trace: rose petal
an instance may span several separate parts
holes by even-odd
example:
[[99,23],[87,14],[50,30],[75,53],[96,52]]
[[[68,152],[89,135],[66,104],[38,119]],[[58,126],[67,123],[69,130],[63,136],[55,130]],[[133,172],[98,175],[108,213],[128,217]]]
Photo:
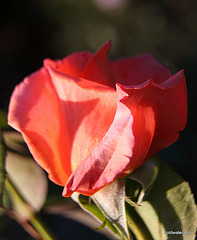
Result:
[[[128,93],[129,97],[124,102],[131,110],[134,119],[133,126],[133,133],[135,137],[135,146],[133,152],[133,156],[131,160],[131,164],[126,168],[129,172],[137,168],[156,153],[162,149],[169,146],[177,140],[180,131],[183,130],[186,124],[187,117],[186,94],[185,80],[183,71],[180,71],[165,82],[159,85],[156,84],[151,80],[143,87],[138,88],[120,87]],[[147,142],[147,136],[151,137]],[[149,142],[149,145],[146,144]]]
[[106,134],[98,145],[89,155],[76,169],[72,174],[69,179],[64,189],[63,196],[70,197],[74,191],[87,195],[91,195],[106,185],[113,181],[118,177],[122,176],[122,173],[130,161],[135,140],[132,131],[132,126],[133,118],[130,111],[121,101],[126,98],[127,98],[127,94],[124,92],[117,85],[118,97],[117,110],[115,115],[114,120]]
[[55,62],[56,64],[56,68],[60,71],[64,73],[66,73],[73,76],[78,76],[79,78],[82,74],[89,60],[91,59],[92,55],[91,53],[87,52],[76,52],[78,53],[74,53],[66,57],[62,60],[59,60]]
[[111,42],[109,41],[99,49],[92,57],[87,64],[81,76],[83,78],[109,86],[115,87],[115,84],[114,77],[111,71],[110,63],[107,56],[110,50],[111,44]]
[[116,93],[115,89],[110,88],[104,85],[97,84],[97,83],[74,77],[64,74],[60,72],[55,68],[53,62],[48,61],[44,64],[49,70],[52,80],[54,86],[58,95],[61,108],[63,116],[63,120],[66,126],[67,132],[67,136],[69,144],[69,149],[71,149],[71,155],[70,159],[73,171],[93,150],[98,144],[105,135],[113,120],[115,114],[116,108]]
[[51,83],[50,77],[46,70],[43,68],[26,78],[23,82],[16,87],[12,95],[9,108],[8,121],[11,126],[22,133],[25,140],[31,152],[35,159],[49,174],[51,180],[60,185],[64,185],[71,173],[70,154],[70,150],[68,147],[68,142],[66,129],[64,125],[62,113],[59,105],[59,101],[56,93]]
[[121,83],[119,84],[133,86],[142,84],[148,80],[151,79],[156,83],[160,83],[166,80],[171,76],[171,72],[169,68],[160,63],[151,55],[143,55],[135,57],[126,59],[122,59],[111,62],[111,66],[112,72],[116,82]]
[[155,106],[157,111],[155,115],[156,121],[156,125],[155,134],[148,154],[146,158],[147,160],[162,149],[167,147],[174,143],[179,137],[179,132],[185,128],[187,121],[187,96],[186,83],[183,69],[170,78],[165,82],[160,85],[161,88],[154,100],[161,107]]

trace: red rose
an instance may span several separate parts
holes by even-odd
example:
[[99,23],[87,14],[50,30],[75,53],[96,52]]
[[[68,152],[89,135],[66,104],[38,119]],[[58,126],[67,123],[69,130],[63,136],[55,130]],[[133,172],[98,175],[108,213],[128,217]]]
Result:
[[187,104],[186,87],[184,74],[183,70],[172,76],[170,70],[157,61],[150,55],[144,55],[132,58],[110,61],[107,57],[111,44],[108,42],[94,54],[87,52],[81,52],[75,53],[61,60],[53,61],[48,59],[44,61],[44,67],[28,77],[16,87],[12,95],[8,115],[9,124],[17,130],[21,132],[34,158],[49,174],[50,179],[57,184],[65,186],[63,196],[70,196],[75,191],[87,195],[91,195],[111,182],[132,172],[160,150],[172,144],[177,140],[179,133],[186,126]]

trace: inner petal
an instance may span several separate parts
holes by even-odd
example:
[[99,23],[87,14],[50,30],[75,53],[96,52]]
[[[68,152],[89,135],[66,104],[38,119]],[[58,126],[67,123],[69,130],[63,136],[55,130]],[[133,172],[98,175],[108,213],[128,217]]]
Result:
[[[116,108],[116,101],[117,95],[115,89],[89,81],[83,79],[77,78],[70,78],[70,76],[57,71],[56,69],[49,67],[50,74],[52,75],[52,82],[55,88],[58,95],[61,108],[63,113],[65,125],[67,129],[71,152],[71,166],[73,170],[89,155],[98,144],[104,136],[109,128],[113,120],[115,114]],[[82,87],[80,86],[82,81]],[[85,81],[85,87],[83,87]]]

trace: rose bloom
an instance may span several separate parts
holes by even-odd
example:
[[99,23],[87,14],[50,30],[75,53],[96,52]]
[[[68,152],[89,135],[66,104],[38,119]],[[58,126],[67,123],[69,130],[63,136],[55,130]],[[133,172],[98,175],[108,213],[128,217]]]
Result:
[[180,131],[184,129],[187,119],[187,99],[185,79],[183,69],[172,76],[169,68],[156,61],[152,55],[145,55],[112,61],[107,56],[111,46],[109,41],[94,54],[87,52],[79,52],[72,54],[61,60],[53,61],[49,59],[44,60],[44,66],[36,72],[26,78],[15,89],[12,95],[9,108],[8,121],[11,126],[21,132],[34,158],[40,166],[47,171],[51,180],[59,185],[64,186],[63,196],[70,197],[74,191],[86,195],[92,195],[106,185],[131,173],[160,150],[170,145],[176,141]]

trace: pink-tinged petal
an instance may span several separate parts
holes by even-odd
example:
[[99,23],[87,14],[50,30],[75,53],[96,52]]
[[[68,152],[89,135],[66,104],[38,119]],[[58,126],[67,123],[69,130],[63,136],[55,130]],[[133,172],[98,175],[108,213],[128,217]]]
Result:
[[74,53],[66,57],[62,60],[60,60],[56,61],[56,68],[60,71],[64,73],[66,73],[73,76],[78,76],[79,78],[82,74],[86,66],[86,65],[91,58],[92,56],[92,54],[88,52],[76,52],[78,53]]
[[122,85],[122,89],[128,93],[129,97],[124,102],[131,110],[134,119],[133,126],[133,132],[135,139],[135,145],[130,165],[127,167],[127,171],[130,172],[142,165],[142,164],[156,153],[162,149],[169,146],[177,140],[180,131],[184,129],[187,119],[187,103],[186,98],[187,98],[184,74],[182,70],[167,80],[166,82],[159,85],[155,84],[151,79],[144,87],[136,88],[124,88]]
[[51,83],[50,77],[47,71],[43,67],[42,69],[31,75],[16,87],[12,95],[9,108],[8,121],[11,126],[22,133],[25,140],[34,158],[49,174],[51,180],[60,185],[65,185],[68,178],[71,173],[70,156],[70,151],[67,136],[67,132],[63,120],[62,112],[59,103],[58,97]]
[[133,155],[128,166],[124,171],[125,175],[131,172],[140,166],[146,157],[148,153],[154,136],[156,123],[155,114],[154,108],[148,100],[153,98],[151,91],[146,90],[146,85],[144,88],[134,89],[126,88],[121,85],[118,86],[129,95],[123,102],[130,110],[132,114],[133,118],[133,124],[132,128],[133,134],[135,138],[135,144],[133,150]]
[[58,71],[55,67],[55,63],[50,60],[45,61],[45,65],[48,69],[51,76],[53,85],[59,97],[59,102],[63,115],[62,119],[66,126],[69,145],[69,149],[71,149],[71,153],[70,160],[73,172],[78,166],[94,149],[102,139],[104,137],[112,122],[116,111],[116,93],[115,89],[90,81],[71,76]]
[[111,62],[111,67],[113,75],[114,75],[115,81],[123,85],[133,86],[142,84],[148,80],[152,79],[155,83],[161,83],[166,80],[171,76],[171,72],[169,68],[160,63],[151,55],[142,55],[135,57],[126,59],[122,59]]
[[113,87],[115,87],[115,83],[113,75],[111,71],[110,63],[107,56],[110,50],[111,46],[111,42],[109,41],[99,49],[91,58],[87,64],[81,76],[82,78],[87,79],[91,81],[98,82],[98,83]]
[[72,174],[69,179],[64,189],[63,196],[67,197],[71,196],[74,191],[87,195],[91,195],[108,184],[113,181],[117,178],[123,176],[122,173],[129,163],[133,153],[133,149],[135,141],[132,131],[132,126],[133,118],[131,112],[128,107],[123,104],[122,101],[127,98],[127,94],[121,90],[120,86],[117,86],[118,97],[117,110],[113,122],[110,127],[106,134],[98,145],[76,169]]

